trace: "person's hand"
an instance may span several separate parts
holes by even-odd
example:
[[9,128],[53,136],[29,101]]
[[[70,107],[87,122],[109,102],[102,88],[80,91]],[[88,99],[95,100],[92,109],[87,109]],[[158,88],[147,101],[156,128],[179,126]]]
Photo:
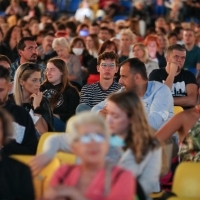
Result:
[[100,109],[99,114],[105,117],[106,117],[107,113],[107,109],[106,106],[101,110]]
[[57,199],[61,200],[62,198],[65,199],[67,198],[75,200],[86,200],[86,199],[76,188],[69,186],[63,185],[59,185],[57,186],[51,187],[47,189],[44,193],[43,199],[44,198],[46,200],[59,200]]
[[29,97],[32,98],[33,98],[33,105],[34,109],[35,109],[40,106],[41,101],[43,96],[43,93],[41,92],[37,92],[39,93],[33,94]]
[[31,160],[30,165],[30,166],[33,176],[36,176],[51,160],[51,158],[50,160],[46,154],[41,154],[36,156]]
[[175,76],[177,72],[179,69],[179,63],[173,62],[171,62],[170,65],[170,72],[169,73]]

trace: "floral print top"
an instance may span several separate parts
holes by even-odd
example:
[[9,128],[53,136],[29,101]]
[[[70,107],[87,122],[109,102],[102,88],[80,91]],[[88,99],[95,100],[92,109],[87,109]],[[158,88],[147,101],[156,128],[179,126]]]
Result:
[[200,162],[200,117],[197,122],[195,124],[190,130],[182,143],[180,143],[179,150],[179,155],[181,159],[181,161],[185,161]]

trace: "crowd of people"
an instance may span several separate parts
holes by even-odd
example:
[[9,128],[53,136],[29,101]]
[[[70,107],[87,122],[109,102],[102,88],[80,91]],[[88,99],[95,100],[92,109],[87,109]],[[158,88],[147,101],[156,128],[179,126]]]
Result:
[[[163,180],[167,180],[164,176],[171,169],[168,181],[172,180],[175,168],[170,166],[167,172],[162,173],[163,161],[163,145],[170,141],[173,146],[173,158],[177,158],[175,162],[176,167],[181,162],[200,162],[199,130],[200,108],[198,100],[200,81],[200,57],[199,12],[200,5],[199,1],[189,0],[184,1],[178,0],[132,0],[128,9],[120,0],[84,0],[80,1],[80,6],[73,15],[69,13],[67,1],[46,0],[1,0],[0,5],[0,145],[0,199],[34,199],[34,191],[31,174],[36,175],[52,160],[58,151],[62,151],[74,154],[78,159],[74,165],[64,165],[51,174],[52,178],[48,187],[44,192],[43,199],[52,200],[58,199],[93,200],[134,199],[138,196],[141,200],[150,199],[150,194],[159,192],[164,189]],[[34,155],[30,168],[10,157],[12,154]],[[36,155],[37,146],[41,136],[48,131],[53,133],[45,140],[42,154]],[[174,116],[174,106],[182,107],[184,111]]]

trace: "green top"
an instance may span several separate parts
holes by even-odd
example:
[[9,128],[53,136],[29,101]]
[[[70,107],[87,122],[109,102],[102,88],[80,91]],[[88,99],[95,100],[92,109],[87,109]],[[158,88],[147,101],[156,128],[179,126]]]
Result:
[[200,162],[200,117],[198,120],[188,133],[188,135],[187,135],[182,143],[180,143],[179,152],[180,157],[182,161],[187,161]]

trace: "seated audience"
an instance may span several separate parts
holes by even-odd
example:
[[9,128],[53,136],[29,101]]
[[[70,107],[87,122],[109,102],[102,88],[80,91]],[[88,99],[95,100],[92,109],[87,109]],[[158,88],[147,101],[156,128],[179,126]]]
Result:
[[81,91],[80,103],[78,107],[77,108],[77,112],[80,112],[86,109],[89,110],[94,106],[105,99],[108,95],[120,89],[121,86],[118,83],[114,81],[114,76],[116,72],[117,74],[118,68],[118,55],[113,52],[105,52],[99,56],[98,59],[97,70],[99,71],[100,75],[100,81],[92,84],[88,84],[84,86],[83,87]]
[[6,55],[11,61],[11,62],[15,62],[18,57],[17,47],[16,49],[16,47],[18,43],[22,36],[21,27],[20,27],[16,25],[10,28],[6,34],[2,44],[0,46],[0,54]]
[[59,131],[64,132],[65,130],[65,125],[66,121],[75,114],[76,107],[78,106],[79,102],[79,94],[76,88],[70,84],[68,77],[68,71],[66,63],[61,59],[57,58],[53,58],[48,61],[46,69],[45,79],[40,88],[40,89],[43,93],[44,96],[49,100],[54,116],[54,125],[55,131]]
[[[98,71],[97,68],[97,58],[94,58],[91,62],[90,67],[89,65],[88,70],[89,76],[87,82],[89,84],[94,83],[100,80],[100,76]],[[100,55],[105,52],[109,52],[112,51],[117,54],[118,52],[116,44],[112,41],[108,40],[109,41],[104,42],[101,46],[99,50],[98,55]]]
[[5,110],[9,112],[13,118],[14,122],[14,133],[15,133],[13,138],[10,143],[6,145],[1,149],[1,153],[8,155],[13,154],[31,154],[31,155],[36,153],[37,143],[38,143],[35,132],[36,132],[33,122],[28,112],[23,108],[12,103],[12,101],[8,99],[8,95],[12,87],[12,85],[10,81],[10,74],[9,70],[2,66],[0,66],[0,107],[4,108]]
[[130,29],[122,29],[120,32],[120,44],[119,59],[119,63],[120,63],[129,58],[133,57],[132,52],[133,43],[135,42],[135,36]]
[[190,29],[185,29],[183,32],[183,40],[186,50],[186,56],[183,68],[186,69],[191,70],[195,75],[197,71],[200,71],[200,49],[199,47],[195,45],[195,34],[194,30]]
[[78,57],[78,56],[75,55],[70,53],[70,48],[69,44],[65,38],[63,37],[59,37],[61,38],[55,38],[52,44],[53,49],[55,50],[58,56],[58,58],[63,59],[67,65],[69,74],[68,73],[68,77],[70,81],[74,86],[78,87],[78,89],[81,89],[82,83],[81,65],[81,63]]
[[137,177],[137,179],[140,184],[146,195],[147,199],[152,192],[160,192],[159,181],[161,166],[161,149],[157,140],[153,137],[154,133],[153,128],[152,130],[148,124],[147,119],[143,106],[142,102],[138,96],[133,92],[130,91],[128,92],[115,93],[108,97],[107,108],[107,115],[106,117],[110,132],[117,135],[122,141],[122,145],[125,150],[120,159],[118,165],[132,172],[133,175]]
[[38,57],[37,44],[34,38],[32,37],[24,37],[18,42],[17,47],[18,53],[20,58],[11,64],[11,79],[13,82],[15,74],[15,73],[18,67],[23,64],[27,62],[30,62],[37,63],[42,72],[41,75],[43,80],[44,77],[43,76],[45,68],[41,63],[38,63]]
[[42,43],[38,48],[37,51],[38,49],[38,54],[40,62],[43,62],[46,66],[47,61],[52,58],[58,55],[56,53],[53,49],[52,46],[53,41],[55,37],[54,38],[54,34],[50,33],[46,33],[48,34],[45,34],[43,38]]
[[[0,199],[19,199],[23,200],[27,199],[34,200],[34,192],[31,173],[29,167],[13,159],[8,156],[1,153],[0,154],[0,183],[1,187],[0,192]],[[12,136],[13,138],[14,132],[13,128],[11,125],[13,122],[11,116],[6,111],[1,108],[0,111],[0,149],[6,145],[9,141]]]
[[48,131],[52,131],[54,130],[53,125],[53,116],[49,102],[43,95],[43,94],[40,90],[41,71],[38,65],[34,63],[25,63],[21,65],[20,65],[16,72],[14,80],[14,89],[13,94],[14,100],[16,104],[23,107],[28,111],[32,118],[36,129],[39,134],[40,135]]
[[115,166],[111,166],[104,161],[109,148],[109,136],[106,124],[102,118],[92,113],[83,113],[71,119],[67,126],[67,130],[69,133],[69,143],[74,152],[81,160],[81,164],[73,166],[65,165],[59,168],[54,174],[50,182],[49,188],[45,191],[44,198],[50,200],[62,198],[79,199],[101,199],[110,200],[114,199],[118,200],[123,199],[130,200],[134,199],[136,185],[134,176],[129,172]]
[[182,45],[176,44],[169,47],[166,52],[166,58],[167,64],[165,68],[155,70],[150,74],[149,79],[150,80],[158,81],[165,84],[166,85],[170,88],[172,95],[174,99],[174,105],[177,106],[181,106],[185,109],[190,108],[195,106],[197,102],[197,85],[195,76],[189,71],[183,69],[183,67],[186,57],[186,49]]
[[[150,126],[156,130],[163,126],[173,115],[173,99],[171,95],[171,92],[167,86],[156,81],[148,81],[146,70],[144,63],[137,58],[132,58],[127,60],[120,64],[121,65],[120,69],[120,73],[121,79],[120,77],[119,83],[125,87],[121,90],[134,91],[139,96],[140,96],[144,104]],[[93,107],[92,111],[102,113],[100,114],[106,115],[107,111],[106,106],[106,100],[102,102]]]
[[149,59],[148,51],[145,45],[141,43],[137,43],[133,46],[133,50],[134,56],[135,57],[141,60],[145,65],[147,73],[147,77],[149,77],[149,74],[155,69],[159,69],[158,63],[153,61]]
[[89,54],[95,58],[99,57],[98,56],[98,52],[100,44],[99,45],[98,36],[95,34],[89,34],[86,38],[85,43],[86,41],[86,46],[89,53]]

